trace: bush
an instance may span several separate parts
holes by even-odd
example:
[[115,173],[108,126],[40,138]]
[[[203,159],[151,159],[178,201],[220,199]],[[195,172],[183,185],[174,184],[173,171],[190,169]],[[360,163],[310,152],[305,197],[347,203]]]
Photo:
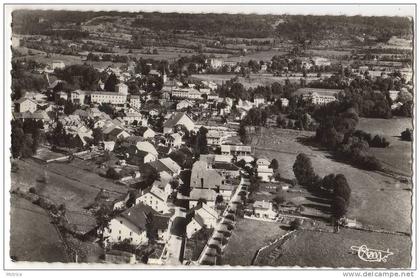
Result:
[[35,187],[30,187],[29,189],[29,193],[36,194],[37,193]]
[[406,141],[411,141],[409,142],[413,141],[413,130],[408,128],[405,131],[401,132],[401,140]]
[[106,173],[106,177],[112,179],[117,180],[121,178],[121,176],[115,169],[111,167],[111,168],[108,169]]
[[297,157],[295,162],[293,166],[293,171],[298,182],[302,185],[307,186],[311,186],[314,182],[314,178],[315,180],[316,176],[313,169],[312,164],[310,159],[306,154],[300,153]]

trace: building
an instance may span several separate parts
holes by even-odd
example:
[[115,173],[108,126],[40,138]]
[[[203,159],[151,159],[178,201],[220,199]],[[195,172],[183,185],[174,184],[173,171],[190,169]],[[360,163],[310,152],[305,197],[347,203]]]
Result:
[[260,177],[262,181],[267,182],[271,181],[271,180],[273,176],[273,170],[274,169],[270,168],[269,169],[270,163],[267,159],[261,158],[256,161],[257,169],[257,173],[258,177]]
[[182,144],[182,137],[180,134],[176,133],[172,133],[170,134],[166,134],[165,139],[166,139],[165,144],[165,146],[172,148],[177,148],[181,146]]
[[71,92],[70,97],[71,101],[76,104],[83,104],[85,103],[85,99],[87,94],[85,91],[80,90],[76,90],[76,91]]
[[62,69],[65,68],[65,65],[63,61],[60,61],[56,60],[52,62],[51,66],[52,70],[58,69]]
[[148,225],[150,225],[157,231],[158,239],[163,240],[166,233],[169,221],[169,217],[158,213],[150,207],[140,203],[126,210],[112,219],[110,221],[108,225],[103,232],[104,241],[105,245],[121,242],[125,240],[129,241],[132,245],[139,245],[147,243],[148,241],[147,233]]
[[389,96],[392,101],[396,101],[399,95],[400,91],[394,90],[390,90],[389,92]]
[[224,155],[244,156],[248,156],[251,155],[251,146],[241,145],[221,145],[221,154]]
[[261,96],[257,96],[255,97],[254,98],[254,105],[258,107],[258,106],[266,104],[265,103],[265,98]]
[[166,121],[165,122],[163,126],[163,131],[165,134],[168,133],[172,133],[174,130],[176,126],[183,126],[189,131],[193,130],[195,126],[194,122],[191,120],[192,119],[185,114],[187,113],[179,112],[173,115]]
[[215,206],[217,194],[213,189],[201,188],[193,188],[190,192],[189,200],[190,208],[194,208],[195,207],[201,203],[205,203],[208,207],[214,208]]
[[199,215],[203,221],[205,227],[210,228],[215,228],[218,218],[218,214],[216,210],[215,210],[207,204],[205,203],[200,203],[194,207],[195,215]]
[[225,180],[223,176],[219,174],[216,170],[212,169],[210,165],[205,161],[196,161],[193,165],[191,173],[190,188],[201,188],[217,190],[223,185],[225,184]]
[[333,102],[337,100],[335,96],[327,95],[321,95],[316,92],[310,92],[307,94],[303,95],[303,99],[311,101],[313,104],[320,105],[324,105],[328,103]]
[[202,99],[202,97],[203,93],[194,88],[173,88],[172,91],[172,98],[179,99],[191,99],[193,100]]
[[167,203],[167,197],[168,197],[165,192],[165,191],[155,186],[152,186],[151,188],[143,191],[141,195],[136,198],[135,203],[137,204],[141,203],[145,205],[149,206],[155,210],[156,211],[163,214],[169,213],[170,210]]
[[255,216],[259,218],[270,219],[276,219],[277,215],[277,212],[273,210],[273,205],[271,202],[263,201],[255,201],[253,205],[253,212]]
[[15,110],[20,113],[27,112],[34,113],[37,109],[37,104],[34,100],[27,98],[20,98],[20,99],[15,101]]
[[123,94],[119,92],[115,92],[97,91],[91,91],[93,92],[89,92],[91,98],[91,102],[100,104],[104,103],[108,103],[116,105],[123,105],[127,103],[127,94]]
[[156,134],[153,130],[148,127],[144,126],[142,126],[137,129],[137,134],[142,137],[147,139],[148,138],[153,138],[157,135]]
[[192,101],[188,100],[181,100],[181,101],[177,103],[176,108],[176,110],[180,110],[187,109],[189,107],[193,107],[194,105],[194,103]]
[[207,59],[206,62],[210,68],[214,69],[218,69],[222,67],[223,65],[223,61],[222,59],[210,58],[212,59]]
[[289,100],[286,98],[280,98],[281,106],[284,107],[288,107],[289,105]]
[[141,141],[136,144],[137,149],[151,154],[155,156],[156,157],[158,157],[158,153],[154,145],[151,143],[147,141]]
[[130,98],[130,103],[129,101],[130,107],[137,109],[140,109],[141,107],[141,103],[140,96],[138,95],[131,95]]

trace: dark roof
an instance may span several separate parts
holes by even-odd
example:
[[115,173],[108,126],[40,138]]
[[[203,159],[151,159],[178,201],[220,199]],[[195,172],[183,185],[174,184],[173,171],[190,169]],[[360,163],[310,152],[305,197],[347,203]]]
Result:
[[188,222],[188,220],[184,217],[175,217],[171,226],[170,231],[171,234],[176,236],[183,237],[186,233],[186,229]]
[[216,169],[232,171],[239,171],[239,168],[235,165],[231,163],[227,162],[216,162],[213,164],[213,168]]
[[142,136],[144,133],[145,132],[150,128],[146,126],[142,126],[137,129],[139,135]]
[[142,230],[146,230],[146,224],[150,221],[152,222],[155,228],[163,229],[168,226],[169,216],[160,214],[154,210],[150,207],[141,203],[138,204],[122,212],[120,216],[127,220],[133,224],[137,227]]
[[107,134],[108,138],[116,138],[123,130],[119,128],[114,128],[112,131]]
[[159,173],[164,171],[172,175],[174,174],[170,168],[169,168],[159,160],[157,160],[155,161],[147,163],[154,168]]
[[182,112],[178,112],[180,113],[176,113],[164,123],[164,127],[166,127],[171,128],[175,126],[184,115],[186,116],[186,114]]

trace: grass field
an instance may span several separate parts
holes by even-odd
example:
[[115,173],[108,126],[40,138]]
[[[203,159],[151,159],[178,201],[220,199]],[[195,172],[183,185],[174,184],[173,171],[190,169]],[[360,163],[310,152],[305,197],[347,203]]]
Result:
[[[95,198],[101,189],[105,189],[109,194],[111,199],[116,198],[127,192],[127,188],[123,186],[115,184],[110,180],[99,176],[95,171],[95,167],[93,162],[83,161],[79,159],[75,159],[70,163],[63,162],[46,164],[39,163],[32,159],[16,161],[19,167],[18,173],[12,173],[12,189],[19,187],[23,190],[27,190],[31,187],[35,187],[38,194],[49,199],[58,205],[62,203],[66,205],[67,210],[79,212],[84,210],[83,208],[93,203]],[[48,184],[36,181],[43,176],[45,170],[49,178]]]
[[10,219],[11,223],[10,238],[10,255],[16,257],[18,261],[31,261],[54,262],[66,262],[68,261],[66,253],[57,231],[51,223],[51,220],[47,213],[41,208],[22,198],[12,196],[11,201],[11,212]]
[[222,260],[222,265],[239,266],[249,266],[257,250],[272,241],[284,235],[287,231],[281,229],[278,223],[265,222],[247,219],[243,219],[238,221],[223,255]]
[[314,170],[321,177],[333,173],[337,174],[340,173],[344,174],[350,186],[352,191],[349,210],[347,214],[348,218],[354,218],[365,226],[381,229],[411,233],[411,200],[412,196],[410,184],[405,184],[401,183],[396,179],[380,173],[362,170],[341,162],[334,160],[328,152],[312,147],[306,146],[299,142],[299,138],[306,138],[313,135],[311,132],[301,132],[293,130],[285,130],[275,128],[263,129],[261,135],[253,135],[252,144],[256,157],[265,157],[270,160],[276,158],[279,163],[279,171],[282,177],[288,179],[294,178],[294,176],[292,168],[298,153],[302,152],[307,154],[311,159]]
[[[367,232],[348,229],[341,229],[339,233],[329,233],[303,230],[299,231],[282,245],[273,246],[261,252],[258,258],[258,265],[265,266],[289,266],[312,267],[350,267],[373,268],[406,268],[410,267],[411,257],[411,241],[410,237],[406,236]],[[358,257],[357,253],[351,250],[352,246],[360,246],[365,245],[371,249],[387,251],[388,250],[394,254],[389,256],[386,262],[365,262]],[[273,253],[273,248],[278,250]]]
[[412,168],[412,143],[400,140],[400,134],[407,128],[413,128],[412,118],[373,119],[369,118],[361,118],[357,128],[364,131],[371,133],[372,135],[379,134],[386,137],[389,142],[391,143],[389,147],[385,148],[371,148],[371,152],[383,163],[385,167],[393,171],[407,176],[411,176]]

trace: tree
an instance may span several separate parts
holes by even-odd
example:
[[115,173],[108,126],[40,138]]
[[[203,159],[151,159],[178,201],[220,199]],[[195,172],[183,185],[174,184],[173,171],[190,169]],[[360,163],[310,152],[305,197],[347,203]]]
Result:
[[295,162],[293,166],[293,171],[294,173],[296,178],[301,185],[308,186],[312,185],[313,182],[316,176],[314,172],[310,158],[305,154],[304,153],[300,153],[297,157]]
[[339,174],[335,176],[334,181],[334,187],[333,192],[336,197],[340,197],[343,198],[346,202],[348,204],[350,199],[351,191],[351,190],[344,175],[343,174]]
[[413,130],[408,128],[405,131],[401,132],[401,140],[406,141],[411,141],[409,142],[413,141]]
[[108,168],[108,169],[106,173],[106,177],[116,180],[121,178],[121,175],[112,167]]
[[247,132],[245,126],[246,125],[241,124],[238,131],[238,134],[242,143],[244,144],[248,144],[249,142],[249,138],[247,134]]
[[217,195],[216,198],[215,202],[216,200],[216,204],[219,204],[223,202],[224,200],[222,195]]
[[270,169],[271,167],[274,171],[278,170],[279,164],[277,160],[275,159],[273,159],[270,164]]
[[339,196],[335,196],[332,202],[331,209],[333,216],[337,219],[339,219],[343,217],[347,212],[348,205],[346,201],[346,200]]
[[95,128],[92,130],[93,144],[96,145],[97,145],[104,140],[104,136],[103,132],[101,128]]
[[113,73],[112,72],[105,83],[104,88],[105,91],[113,92],[115,91],[115,87],[118,83],[118,80],[115,74]]

